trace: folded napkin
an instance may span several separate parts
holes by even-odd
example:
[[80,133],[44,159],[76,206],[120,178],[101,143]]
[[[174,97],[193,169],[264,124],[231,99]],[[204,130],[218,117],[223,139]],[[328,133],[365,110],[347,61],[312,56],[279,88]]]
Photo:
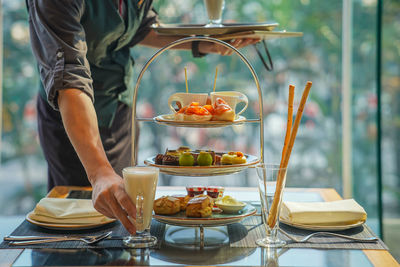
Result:
[[107,217],[100,213],[94,208],[91,200],[85,199],[76,199],[54,198],[42,198],[36,206],[34,210],[29,215],[31,219],[41,222],[61,224],[96,224],[109,222],[115,220]]
[[280,216],[282,220],[291,223],[296,224],[319,225],[345,225],[354,224],[360,222],[365,222],[367,215],[364,209],[353,199],[342,200],[329,202],[290,202],[286,201],[282,203],[281,213]]

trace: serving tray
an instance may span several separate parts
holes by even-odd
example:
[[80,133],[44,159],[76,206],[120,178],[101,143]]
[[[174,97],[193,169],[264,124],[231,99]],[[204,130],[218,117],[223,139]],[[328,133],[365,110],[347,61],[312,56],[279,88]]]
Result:
[[274,22],[267,22],[265,23],[225,23],[220,27],[205,27],[205,24],[166,24],[158,23],[151,25],[151,28],[160,34],[167,35],[184,35],[188,36],[195,35],[205,35],[203,36],[216,35],[229,34],[237,32],[252,31],[272,31],[279,24]]

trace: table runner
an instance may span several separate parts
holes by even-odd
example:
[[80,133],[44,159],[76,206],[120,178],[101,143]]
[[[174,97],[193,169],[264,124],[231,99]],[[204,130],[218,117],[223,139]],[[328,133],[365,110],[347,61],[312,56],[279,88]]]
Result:
[[[109,231],[113,231],[111,239],[107,239],[93,245],[89,245],[83,242],[77,241],[71,241],[32,245],[22,246],[12,246],[7,242],[3,241],[0,245],[0,249],[8,248],[91,248],[127,248],[122,242],[121,237],[129,235],[122,225],[117,221],[101,228],[73,231],[64,231],[45,229],[25,221],[15,229],[10,235],[26,235],[57,236],[69,234],[90,235],[97,235]],[[251,216],[238,223],[232,224],[227,226],[228,233],[229,237],[230,247],[243,248],[253,248],[258,247],[254,241],[265,236],[264,227],[261,223],[261,216]],[[388,250],[387,246],[380,240],[375,243],[366,243],[347,241],[340,238],[330,237],[313,237],[309,243],[293,243],[285,236],[279,235],[282,239],[290,243],[284,247],[291,248],[307,248],[330,249],[369,249]],[[151,226],[151,234],[157,237],[159,241],[155,249],[159,248],[163,242],[166,225],[153,219]],[[360,237],[369,237],[376,236],[368,226],[365,225],[360,227],[338,232],[344,234]],[[282,224],[281,228],[291,235],[300,238],[312,233],[312,231],[298,229]]]
[[[379,239],[377,243],[355,242],[335,237],[328,237],[324,236],[313,237],[309,242],[303,243],[294,243],[288,238],[280,233],[279,234],[280,238],[288,242],[285,248],[306,248],[329,249],[367,249],[388,250],[388,247]],[[242,221],[242,231],[238,231],[237,227],[233,230],[233,225],[228,226],[228,231],[231,242],[230,247],[257,247],[256,240],[265,237],[265,229],[261,222],[261,216],[251,216]],[[365,224],[362,226],[342,231],[335,232],[356,237],[376,237],[372,230]],[[280,226],[282,230],[297,238],[301,238],[313,232],[313,231],[298,229],[281,223]]]
[[[114,222],[105,226],[93,229],[79,230],[56,230],[46,229],[32,224],[25,220],[9,235],[18,236],[25,236],[29,235],[40,236],[53,236],[76,235],[97,235],[105,232],[112,231],[111,237],[93,245],[89,245],[80,241],[70,241],[49,243],[20,246],[16,246],[10,245],[8,241],[3,241],[0,245],[0,249],[20,248],[60,248],[64,249],[75,248],[127,248],[122,241],[122,237],[130,235],[119,221]],[[159,248],[162,242],[165,229],[165,224],[160,223],[155,220],[152,220],[150,233],[157,237],[159,241],[155,248]]]

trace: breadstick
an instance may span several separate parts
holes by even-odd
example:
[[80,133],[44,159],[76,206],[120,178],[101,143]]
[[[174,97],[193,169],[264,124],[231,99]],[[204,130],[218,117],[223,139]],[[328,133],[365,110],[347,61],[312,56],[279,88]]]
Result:
[[287,125],[285,137],[284,142],[284,146],[282,150],[281,160],[280,164],[280,168],[284,167],[283,166],[283,160],[287,150],[287,148],[289,141],[292,126],[293,114],[293,106],[294,94],[295,86],[293,85],[289,85],[289,91],[288,106],[288,110]]
[[[301,119],[304,109],[305,104],[307,100],[312,84],[312,82],[308,81],[305,87],[297,112],[292,130],[290,136],[288,147],[283,159],[283,164],[281,168],[286,169],[288,164],[292,149],[296,138],[297,132]],[[276,223],[277,219],[279,202],[280,202],[283,189],[283,183],[286,173],[279,171],[277,180],[276,189],[273,202],[271,206],[268,218],[268,224],[271,229]]]

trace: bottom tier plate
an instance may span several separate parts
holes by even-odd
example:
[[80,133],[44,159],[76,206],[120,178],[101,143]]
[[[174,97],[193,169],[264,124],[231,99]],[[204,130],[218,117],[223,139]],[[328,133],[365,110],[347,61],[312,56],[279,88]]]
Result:
[[177,214],[171,215],[160,215],[154,214],[153,218],[160,222],[172,225],[185,226],[217,226],[231,224],[239,222],[246,217],[256,214],[256,208],[248,204],[242,210],[235,214],[230,214],[222,213],[214,214],[210,217],[206,218],[197,218],[187,217],[184,211]]

